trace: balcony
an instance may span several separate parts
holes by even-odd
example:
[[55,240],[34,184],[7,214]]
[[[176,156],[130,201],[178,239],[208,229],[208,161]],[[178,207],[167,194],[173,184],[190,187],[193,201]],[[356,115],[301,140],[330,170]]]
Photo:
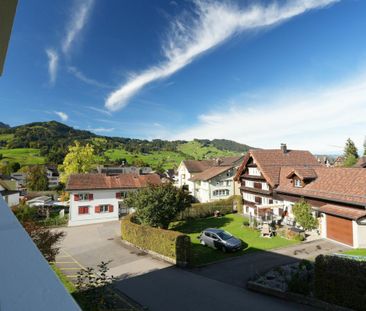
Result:
[[242,191],[258,194],[271,195],[272,193],[272,191],[270,190],[265,190],[258,188],[253,187],[249,187],[241,186],[240,188]]
[[0,288],[0,301],[1,311],[27,310],[48,311],[80,310],[80,308],[66,290],[50,267],[47,262],[0,195],[0,243],[1,247],[0,266],[0,273],[1,277]]

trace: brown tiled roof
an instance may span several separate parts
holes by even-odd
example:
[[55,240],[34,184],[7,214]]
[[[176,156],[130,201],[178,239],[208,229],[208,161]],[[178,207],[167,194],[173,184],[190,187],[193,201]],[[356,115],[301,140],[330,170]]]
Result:
[[304,196],[320,198],[362,205],[366,205],[366,170],[362,168],[347,168],[335,167],[331,168],[323,167],[315,167],[313,168],[317,176],[317,178],[306,184],[303,188],[295,188],[288,177],[291,171],[297,168],[283,167],[280,173],[280,183],[276,190],[282,192]]
[[65,190],[85,190],[108,189],[123,189],[140,188],[145,187],[149,184],[160,184],[161,182],[159,175],[155,174],[140,175],[130,174],[122,174],[115,176],[108,176],[105,174],[95,174],[74,174],[70,176]]
[[315,179],[317,176],[315,171],[313,168],[309,168],[299,167],[301,168],[296,168],[291,171],[287,177],[287,178],[291,178],[293,175],[297,175],[300,179],[305,180]]
[[190,181],[197,181],[199,180],[206,181],[228,170],[234,167],[232,166],[213,166],[215,167],[211,167],[200,173],[194,174],[190,179]]
[[357,220],[361,218],[366,217],[366,210],[364,209],[360,209],[341,206],[336,205],[326,204],[326,205],[319,207],[318,210],[327,214],[338,216],[348,219],[355,220]]
[[317,167],[321,166],[317,160],[309,151],[299,150],[288,150],[284,153],[281,149],[256,149],[249,151],[237,173],[235,179],[238,179],[242,173],[250,157],[252,157],[265,178],[269,184],[273,187],[277,186],[279,184],[279,180],[281,167],[301,167],[306,168],[313,167]]
[[221,157],[216,159],[204,160],[184,160],[183,163],[186,167],[189,172],[192,173],[197,173],[202,172],[211,167],[218,166],[233,166],[243,158],[243,156],[234,156],[230,157]]

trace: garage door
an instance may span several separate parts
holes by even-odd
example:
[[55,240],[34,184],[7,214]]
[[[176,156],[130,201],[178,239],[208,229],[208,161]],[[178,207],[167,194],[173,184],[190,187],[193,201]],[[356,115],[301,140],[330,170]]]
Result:
[[353,221],[342,218],[334,216],[328,215],[326,216],[327,226],[327,237],[330,239],[349,245],[353,246],[353,233],[352,222]]

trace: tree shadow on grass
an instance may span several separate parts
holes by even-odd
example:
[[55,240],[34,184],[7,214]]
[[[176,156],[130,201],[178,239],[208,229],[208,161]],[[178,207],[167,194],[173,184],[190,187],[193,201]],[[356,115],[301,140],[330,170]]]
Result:
[[233,219],[230,219],[226,217],[209,217],[211,218],[196,219],[181,221],[175,224],[170,228],[173,230],[178,231],[186,234],[190,234],[196,232],[200,232],[208,228],[220,228],[225,226],[233,221]]

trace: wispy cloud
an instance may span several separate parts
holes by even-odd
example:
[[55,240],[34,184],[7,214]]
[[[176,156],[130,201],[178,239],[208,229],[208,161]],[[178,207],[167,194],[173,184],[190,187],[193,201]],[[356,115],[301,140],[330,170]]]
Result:
[[168,136],[172,139],[215,138],[224,138],[231,139],[257,147],[276,148],[283,142],[288,143],[290,148],[307,149],[317,152],[342,152],[341,148],[334,146],[342,146],[348,137],[354,139],[357,145],[361,148],[366,132],[366,126],[364,119],[366,112],[366,73],[338,84],[309,91],[304,89],[281,91],[266,90],[258,93],[258,97],[252,96],[235,100],[217,107],[214,112],[209,113],[199,116],[197,124],[192,127],[184,129],[179,134]]
[[55,83],[57,76],[58,64],[59,56],[58,58],[58,53],[53,49],[50,48],[45,50],[46,54],[48,58],[48,66],[49,80],[51,85],[53,85]]
[[188,17],[184,14],[172,22],[170,30],[166,40],[163,46],[163,50],[165,58],[161,63],[151,67],[139,74],[133,75],[127,82],[122,84],[118,89],[109,94],[104,105],[111,111],[115,111],[126,106],[130,98],[151,82],[168,77],[189,64],[202,54],[218,46],[231,37],[246,31],[273,26],[310,10],[322,8],[339,0],[288,0],[282,4],[275,2],[269,5],[255,5],[242,9],[232,3],[215,1],[202,1],[198,0],[194,2],[195,8]]
[[114,128],[105,128],[102,127],[98,128],[88,128],[88,130],[93,132],[100,133],[106,133],[113,132],[114,130]]
[[62,121],[67,121],[69,117],[68,116],[66,113],[58,111],[54,111],[55,114],[59,116]]
[[99,108],[92,106],[86,106],[86,108],[87,108],[94,111],[110,116],[111,116],[111,112],[110,111]]
[[74,2],[74,6],[72,9],[72,14],[66,28],[66,33],[64,38],[62,42],[62,50],[64,54],[68,54],[73,44],[76,40],[77,36],[81,33],[90,15],[91,10],[94,4],[94,0],[80,0]]
[[75,67],[73,66],[69,66],[68,68],[68,72],[70,73],[78,79],[83,82],[90,85],[102,88],[110,88],[112,87],[108,85],[95,80],[88,77]]

